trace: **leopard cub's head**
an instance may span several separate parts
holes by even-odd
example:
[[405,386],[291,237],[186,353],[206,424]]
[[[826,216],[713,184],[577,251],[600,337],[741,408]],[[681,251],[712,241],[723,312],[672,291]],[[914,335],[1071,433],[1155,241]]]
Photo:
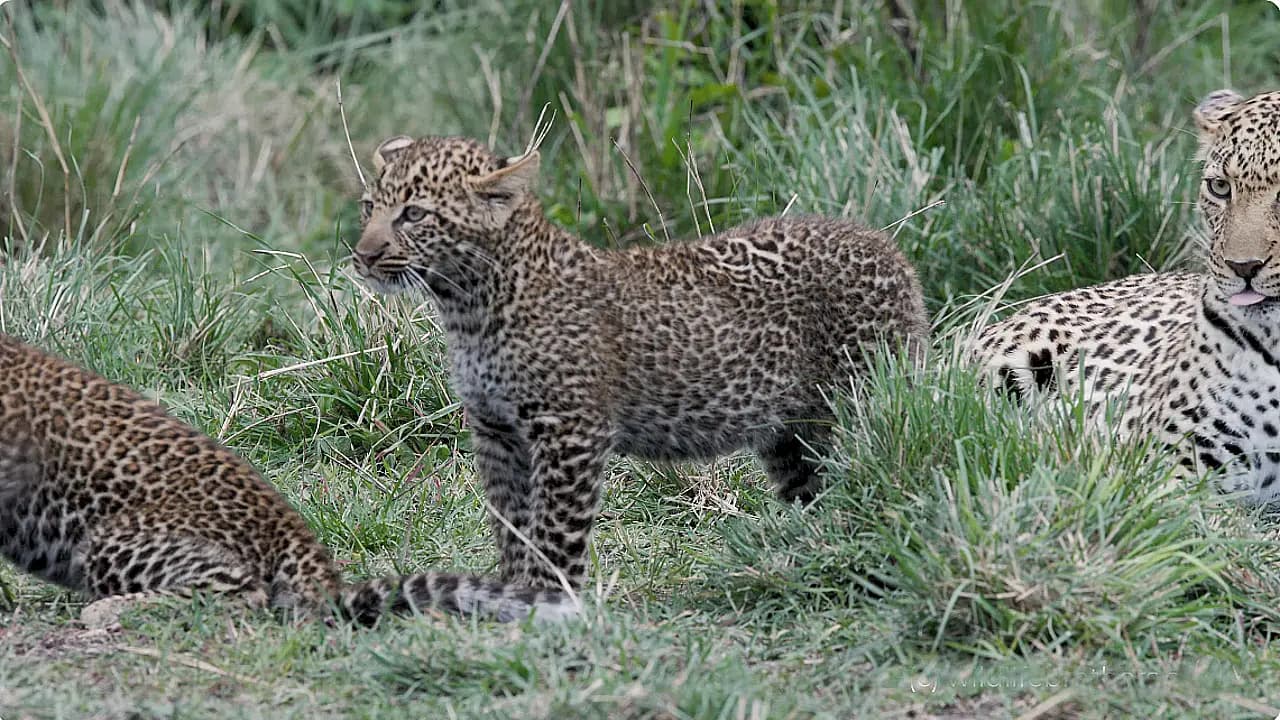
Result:
[[1194,117],[1199,130],[1200,156],[1203,162],[1203,178],[1198,201],[1208,229],[1210,242],[1208,267],[1223,298],[1232,305],[1263,310],[1280,309],[1280,221],[1280,92],[1262,93],[1246,99],[1232,90],[1218,90],[1208,95],[1195,109]]
[[494,244],[500,242],[513,212],[531,186],[538,172],[539,158],[537,151],[513,158],[500,157],[472,139],[453,137],[431,137],[415,140],[404,135],[385,140],[374,153],[375,175],[361,201],[362,234],[353,254],[354,267],[370,286],[381,292],[397,292],[417,288],[437,291],[454,285],[492,260]]

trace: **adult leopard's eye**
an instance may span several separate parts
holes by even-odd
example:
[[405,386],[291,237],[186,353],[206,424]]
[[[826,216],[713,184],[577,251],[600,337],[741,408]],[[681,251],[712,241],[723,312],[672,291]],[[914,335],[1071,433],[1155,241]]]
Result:
[[363,216],[367,217],[372,214],[373,204],[372,200],[366,199],[362,199],[360,202],[360,209]]
[[408,205],[402,210],[401,217],[405,222],[414,223],[421,221],[426,215],[426,210],[421,207],[413,205]]
[[1210,194],[1221,199],[1228,199],[1231,195],[1231,186],[1229,182],[1222,178],[1208,178],[1206,181],[1206,186]]

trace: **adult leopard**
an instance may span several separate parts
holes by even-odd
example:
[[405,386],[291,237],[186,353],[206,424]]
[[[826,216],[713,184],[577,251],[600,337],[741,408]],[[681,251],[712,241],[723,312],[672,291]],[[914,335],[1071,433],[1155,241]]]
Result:
[[973,358],[1008,390],[1022,396],[1055,386],[1068,393],[1084,393],[1096,421],[1110,401],[1118,401],[1120,436],[1153,436],[1177,449],[1182,466],[1197,472],[1220,469],[1221,488],[1256,503],[1270,503],[1280,496],[1280,294],[1280,92],[1265,92],[1247,99],[1228,89],[1209,94],[1195,109],[1203,171],[1198,204],[1208,229],[1207,273],[1158,273],[1141,275],[1039,298],[1011,317],[985,328],[974,343]]

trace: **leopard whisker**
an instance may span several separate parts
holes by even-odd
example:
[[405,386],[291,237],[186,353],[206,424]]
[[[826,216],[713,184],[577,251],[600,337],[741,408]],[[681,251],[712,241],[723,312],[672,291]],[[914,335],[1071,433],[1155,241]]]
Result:
[[420,289],[424,289],[430,291],[430,283],[427,279],[427,274],[439,279],[451,286],[461,294],[468,294],[467,289],[448,276],[428,266],[417,264],[410,264],[402,274],[410,277],[418,283]]

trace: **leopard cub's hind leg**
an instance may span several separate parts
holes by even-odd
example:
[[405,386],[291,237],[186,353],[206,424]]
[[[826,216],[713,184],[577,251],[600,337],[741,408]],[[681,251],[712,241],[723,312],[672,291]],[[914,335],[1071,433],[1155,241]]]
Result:
[[757,443],[754,448],[779,498],[785,502],[799,501],[804,504],[811,503],[821,488],[819,468],[817,457],[825,451],[830,432],[821,431],[816,424],[806,423],[801,425],[791,425],[779,430],[763,442]]
[[94,600],[82,610],[81,620],[89,627],[104,627],[115,623],[124,610],[168,597],[188,597],[197,590],[232,595],[251,607],[264,607],[267,602],[267,592],[262,580],[239,554],[210,540],[149,525],[144,518],[134,516],[125,522],[91,533],[85,558],[85,590]]

